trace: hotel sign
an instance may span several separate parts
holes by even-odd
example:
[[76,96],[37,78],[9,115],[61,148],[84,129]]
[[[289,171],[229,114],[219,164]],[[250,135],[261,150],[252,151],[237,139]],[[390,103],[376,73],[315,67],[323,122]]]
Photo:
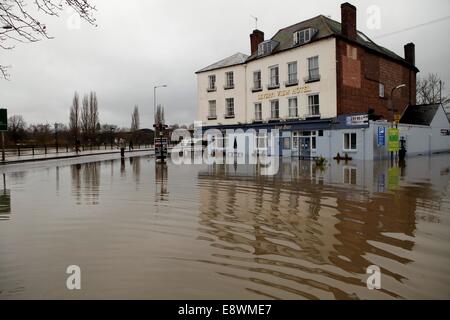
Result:
[[366,113],[365,115],[361,115],[351,116],[346,117],[346,124],[350,126],[351,125],[363,125],[368,123],[369,119],[368,115]]
[[280,90],[266,93],[262,93],[258,95],[258,100],[260,100],[275,99],[280,97],[284,97],[301,94],[303,93],[307,93],[311,92],[311,88],[308,86],[304,86],[300,87],[296,87],[291,89]]

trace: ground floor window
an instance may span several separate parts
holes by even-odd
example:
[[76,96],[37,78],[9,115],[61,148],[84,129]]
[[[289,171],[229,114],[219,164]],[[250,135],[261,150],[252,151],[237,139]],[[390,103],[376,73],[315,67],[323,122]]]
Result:
[[343,182],[346,184],[351,184],[353,185],[357,183],[357,169],[353,167],[344,167],[343,170]]
[[356,151],[357,149],[357,134],[355,133],[344,133],[344,146],[343,150],[346,151]]

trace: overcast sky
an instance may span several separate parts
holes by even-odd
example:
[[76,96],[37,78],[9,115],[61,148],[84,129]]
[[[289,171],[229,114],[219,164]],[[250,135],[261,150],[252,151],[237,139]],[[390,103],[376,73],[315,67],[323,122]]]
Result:
[[[141,127],[152,126],[153,102],[153,85],[166,84],[170,87],[158,91],[158,102],[164,105],[166,110],[166,119],[170,123],[189,124],[194,121],[196,114],[196,80],[195,71],[237,52],[250,53],[249,35],[254,27],[253,15],[259,18],[259,29],[265,32],[266,38],[272,37],[277,30],[320,14],[327,15],[340,22],[340,1],[260,0],[125,0],[95,0],[98,27],[94,27],[84,22],[78,27],[70,12],[63,12],[59,18],[43,17],[50,35],[56,38],[32,44],[20,44],[12,51],[0,51],[0,64],[11,65],[11,81],[0,80],[0,107],[7,107],[9,115],[22,114],[28,124],[42,122],[52,123],[56,121],[66,123],[74,91],[81,94],[96,90],[99,101],[100,122],[129,127],[133,105],[139,105],[141,116]],[[403,56],[403,45],[411,41],[416,44],[416,63],[422,74],[430,72],[438,73],[447,84],[446,93],[450,87],[449,44],[450,19],[383,37],[377,37],[449,16],[450,0],[384,1],[375,0],[365,1],[351,1],[358,8],[358,28],[378,43]],[[381,10],[380,29],[370,29],[367,25],[367,9],[374,4]]]

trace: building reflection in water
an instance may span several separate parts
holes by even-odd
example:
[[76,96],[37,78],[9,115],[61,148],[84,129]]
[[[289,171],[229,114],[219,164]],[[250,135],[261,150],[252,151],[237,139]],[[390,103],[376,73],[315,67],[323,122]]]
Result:
[[72,186],[72,193],[76,200],[77,204],[95,205],[99,204],[100,182],[101,166],[101,162],[90,162],[92,163],[76,164],[71,166]]
[[[441,200],[445,194],[439,191],[448,187],[448,162],[440,162],[441,169],[431,175],[422,161],[409,161],[408,166],[401,168],[390,168],[386,162],[332,163],[322,170],[317,170],[312,162],[292,160],[282,161],[278,175],[272,176],[260,176],[258,166],[213,165],[199,173],[201,232],[208,235],[212,246],[217,249],[210,260],[200,262],[231,268],[230,272],[217,271],[221,274],[267,288],[257,293],[274,298],[273,289],[309,299],[321,298],[324,291],[332,294],[332,298],[344,299],[361,298],[368,293],[365,282],[367,266],[378,264],[384,277],[388,277],[393,284],[377,293],[390,297],[401,297],[403,288],[396,288],[413,276],[406,272],[401,272],[402,268],[390,268],[394,265],[407,265],[413,262],[404,252],[411,252],[414,247],[418,220],[425,219],[419,212],[429,211],[433,206],[440,212]],[[277,277],[278,281],[268,281],[267,276]],[[433,221],[440,222],[433,213]],[[295,283],[289,287],[286,282]],[[409,181],[402,180],[406,175]]]

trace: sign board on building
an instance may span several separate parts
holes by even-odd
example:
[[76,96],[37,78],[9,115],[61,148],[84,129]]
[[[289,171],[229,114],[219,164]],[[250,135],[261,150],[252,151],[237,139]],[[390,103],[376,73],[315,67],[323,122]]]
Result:
[[7,121],[7,109],[0,109],[0,131],[7,131],[8,124]]
[[388,131],[388,148],[389,152],[398,152],[400,149],[399,134],[399,130],[396,128],[389,128]]
[[380,147],[384,147],[386,144],[386,128],[384,127],[378,127],[377,134],[377,145]]
[[350,126],[353,125],[363,125],[368,123],[369,119],[368,115],[366,114],[362,115],[360,115],[350,116],[346,117],[346,124]]

